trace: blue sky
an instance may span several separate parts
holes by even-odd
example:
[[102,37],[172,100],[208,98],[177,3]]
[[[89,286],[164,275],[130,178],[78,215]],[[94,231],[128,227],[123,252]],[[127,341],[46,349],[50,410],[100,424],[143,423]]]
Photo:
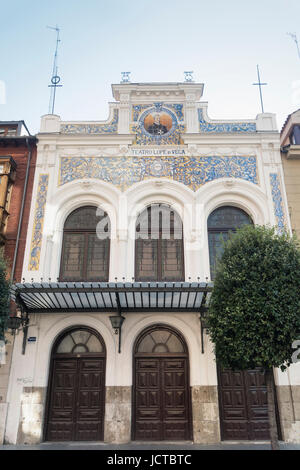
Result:
[[300,62],[295,44],[287,32],[297,33],[300,44],[300,0],[254,0],[247,2],[239,0],[84,0],[16,0],[12,2],[2,2],[0,16],[1,55],[0,60],[0,84],[5,84],[5,102],[0,103],[0,120],[15,120],[24,119],[32,134],[39,130],[40,116],[48,112],[50,80],[56,35],[45,26],[58,24],[61,29],[61,40],[58,60],[59,72],[64,87],[58,90],[55,112],[64,120],[89,120],[106,119],[108,115],[108,102],[112,101],[111,84],[120,82],[122,71],[131,71],[131,82],[184,81],[184,70],[193,70],[195,81],[204,83],[204,100],[209,102],[208,113],[212,119],[225,119],[254,118],[260,111],[259,88],[251,85],[256,81],[256,63],[260,66],[262,81],[269,83],[263,90],[265,112],[276,112],[279,129],[287,115],[300,107]]

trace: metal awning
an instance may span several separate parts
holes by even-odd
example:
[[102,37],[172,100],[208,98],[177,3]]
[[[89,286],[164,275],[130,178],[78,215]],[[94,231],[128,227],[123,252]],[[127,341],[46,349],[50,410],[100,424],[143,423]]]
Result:
[[151,282],[147,283],[135,282],[131,283],[77,282],[25,283],[16,283],[12,288],[12,297],[18,306],[28,314],[33,313],[41,313],[107,312],[129,313],[136,312],[202,312],[206,310],[214,283],[160,282]]

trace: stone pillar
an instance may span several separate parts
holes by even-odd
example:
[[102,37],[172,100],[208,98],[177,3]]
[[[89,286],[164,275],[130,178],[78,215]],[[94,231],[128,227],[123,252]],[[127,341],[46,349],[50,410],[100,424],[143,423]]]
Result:
[[284,441],[289,442],[300,443],[300,385],[281,385],[276,387],[277,391],[278,404],[280,417],[281,429],[283,436],[282,436]]
[[110,443],[128,443],[131,439],[131,386],[107,386],[106,389],[105,414],[104,437],[104,441]]
[[43,437],[43,420],[45,404],[46,391],[46,387],[24,387],[21,399],[21,411],[17,442],[20,444],[37,444],[41,442]]
[[193,421],[193,429],[194,443],[207,444],[220,443],[219,411],[217,386],[192,386],[192,399]]
[[2,353],[5,357],[0,358],[0,445],[2,445],[4,441],[6,423],[8,407],[7,398],[7,392],[9,379],[10,369],[12,357],[12,352],[14,337],[7,332],[6,335],[7,342],[4,347]]

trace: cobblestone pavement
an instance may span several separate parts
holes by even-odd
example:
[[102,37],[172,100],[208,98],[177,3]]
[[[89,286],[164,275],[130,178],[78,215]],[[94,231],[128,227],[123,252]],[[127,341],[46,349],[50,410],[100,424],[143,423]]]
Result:
[[[229,442],[212,445],[204,445],[189,443],[183,443],[177,444],[164,442],[163,444],[157,443],[139,443],[137,442],[125,444],[107,444],[100,442],[77,443],[73,442],[60,443],[47,442],[36,445],[6,445],[0,446],[0,450],[96,450],[115,451],[130,450],[135,451],[142,450],[155,451],[159,450],[172,451],[182,450],[186,451],[203,450],[270,450],[271,448],[269,442],[259,443],[251,443]],[[282,443],[281,441],[280,446],[280,450],[300,450],[300,444]]]

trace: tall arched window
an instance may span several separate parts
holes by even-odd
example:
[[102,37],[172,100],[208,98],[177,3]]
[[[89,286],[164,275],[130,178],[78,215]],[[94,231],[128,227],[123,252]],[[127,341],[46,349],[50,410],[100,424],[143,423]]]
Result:
[[136,281],[184,281],[184,260],[183,229],[181,220],[178,214],[168,206],[163,204],[153,204],[146,209],[139,215],[136,225],[135,271],[135,277]]
[[207,224],[208,228],[208,233],[209,253],[211,277],[214,280],[217,258],[222,255],[223,247],[222,240],[226,241],[229,237],[229,232],[234,232],[239,227],[245,224],[253,224],[252,220],[248,214],[239,208],[231,206],[224,206],[215,210],[209,215]]
[[109,271],[110,231],[110,222],[106,213],[92,206],[86,206],[75,210],[67,217],[64,227],[60,274],[60,280],[65,281],[108,281]]

